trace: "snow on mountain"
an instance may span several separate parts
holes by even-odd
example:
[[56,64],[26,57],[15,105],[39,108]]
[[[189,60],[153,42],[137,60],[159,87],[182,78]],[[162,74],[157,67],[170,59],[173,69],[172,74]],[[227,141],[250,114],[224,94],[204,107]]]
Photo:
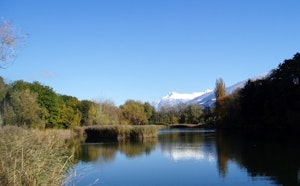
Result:
[[[178,104],[188,104],[186,105],[193,104],[197,104],[202,105],[205,107],[210,107],[214,106],[215,102],[215,95],[213,91],[208,89],[206,91],[202,92],[196,92],[189,94],[188,93],[182,94],[174,92],[169,93],[167,96],[165,96],[161,99],[154,102],[153,105],[155,109],[160,110],[161,107],[170,107],[174,106]],[[248,80],[244,80],[226,88],[226,94],[231,94],[236,90],[240,88],[243,88]],[[252,80],[262,79],[266,77],[271,73],[267,73],[262,75],[260,75],[249,79]]]
[[[202,95],[203,94],[205,93],[203,92],[194,92],[190,94],[185,94],[187,93],[182,94],[174,92],[170,92],[167,96],[163,97],[163,99],[171,99],[175,100],[173,99],[189,100]],[[211,90],[206,90],[209,91]]]
[[[201,96],[195,98],[186,103],[187,104],[195,104],[201,105],[205,107],[210,107],[214,106],[215,102],[216,101],[214,91],[210,92]],[[231,94],[236,90],[240,88],[243,88],[248,80],[244,80],[226,88],[226,95]]]
[[184,104],[188,102],[209,92],[212,92],[212,90],[207,89],[206,91],[202,92],[194,92],[190,94],[186,93],[180,94],[182,93],[171,92],[167,95],[165,96],[161,99],[154,102],[153,105],[155,108],[159,110],[162,107],[170,107],[174,106],[178,104]]

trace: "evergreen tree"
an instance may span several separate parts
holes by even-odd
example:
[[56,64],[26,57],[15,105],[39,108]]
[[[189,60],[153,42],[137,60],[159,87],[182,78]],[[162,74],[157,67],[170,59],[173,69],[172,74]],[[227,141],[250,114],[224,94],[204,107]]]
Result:
[[[228,119],[238,118],[236,127],[253,128],[299,128],[300,118],[300,86],[299,82],[300,74],[300,55],[298,52],[294,57],[294,58],[286,60],[275,69],[272,72],[269,76],[263,79],[252,81],[249,80],[246,84],[245,87],[241,89],[238,95],[235,99],[231,99],[232,107],[223,107]],[[218,100],[216,105],[218,107]],[[228,113],[234,113],[229,115]],[[219,108],[219,113],[221,113]]]

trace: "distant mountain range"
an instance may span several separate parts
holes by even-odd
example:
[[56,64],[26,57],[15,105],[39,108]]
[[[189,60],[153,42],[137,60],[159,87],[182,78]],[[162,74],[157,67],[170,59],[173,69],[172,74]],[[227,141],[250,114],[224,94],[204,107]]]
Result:
[[[193,104],[197,104],[201,105],[205,107],[210,107],[214,106],[215,102],[215,95],[213,90],[208,89],[203,92],[184,93],[184,94],[174,92],[170,92],[169,94],[158,100],[152,103],[156,110],[160,110],[163,106],[167,108],[175,106],[178,104],[188,104],[186,105]],[[247,78],[247,80],[241,81],[233,85],[226,88],[226,94],[231,94],[236,90],[240,88],[243,88],[248,80]],[[262,75],[251,78],[249,79],[251,80],[263,79],[269,75],[269,73],[267,73]]]

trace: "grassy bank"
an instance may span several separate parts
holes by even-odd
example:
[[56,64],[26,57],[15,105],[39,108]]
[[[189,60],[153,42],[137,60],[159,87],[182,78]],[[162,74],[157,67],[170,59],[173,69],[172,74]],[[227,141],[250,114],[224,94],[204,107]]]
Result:
[[105,126],[96,126],[86,127],[82,130],[85,132],[86,136],[86,141],[89,142],[111,141],[117,141],[136,140],[143,140],[147,138],[153,138],[157,137],[158,131],[161,127],[162,126],[150,125],[137,126],[129,125],[107,125]]
[[71,148],[67,146],[66,139],[71,136],[70,130],[45,130],[45,131],[29,129],[25,129],[18,127],[6,126],[0,128],[0,185],[28,185],[32,186],[37,185],[62,185],[63,183],[64,176],[71,163],[72,155]]

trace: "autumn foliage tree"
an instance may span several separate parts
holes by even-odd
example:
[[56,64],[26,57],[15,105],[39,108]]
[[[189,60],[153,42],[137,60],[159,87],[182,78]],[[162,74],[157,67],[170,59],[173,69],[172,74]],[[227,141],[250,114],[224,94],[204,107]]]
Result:
[[142,102],[131,100],[129,100],[125,102],[125,104],[120,106],[120,110],[121,114],[120,119],[121,117],[121,122],[125,124],[142,125],[146,124],[148,120],[147,114],[146,114],[144,105]]
[[59,111],[58,124],[59,126],[63,126],[63,128],[68,128],[76,126],[79,126],[81,121],[82,115],[82,114],[79,109],[80,105],[80,101],[76,98],[71,96],[63,95],[61,97],[60,95]]
[[215,109],[215,113],[216,121],[218,124],[224,114],[224,102],[226,94],[225,84],[222,78],[220,78],[216,80],[215,87],[214,91],[216,100]]
[[119,109],[110,101],[105,101],[101,102],[90,102],[87,114],[87,117],[85,125],[105,125],[118,124],[119,122]]
[[217,100],[220,98],[225,96],[226,94],[226,89],[225,84],[222,78],[220,78],[216,80],[215,87],[214,91],[216,99]]

